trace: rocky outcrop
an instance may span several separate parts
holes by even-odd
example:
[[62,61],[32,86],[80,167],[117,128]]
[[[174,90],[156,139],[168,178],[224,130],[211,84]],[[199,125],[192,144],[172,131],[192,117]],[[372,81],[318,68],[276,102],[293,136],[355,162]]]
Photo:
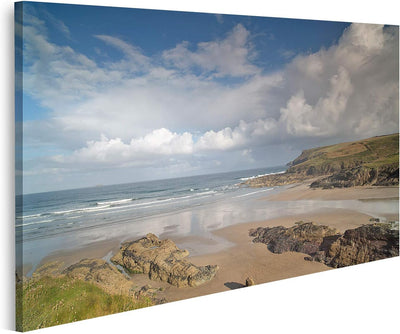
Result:
[[393,186],[399,184],[399,170],[398,165],[394,164],[378,168],[371,168],[359,166],[355,168],[342,170],[330,176],[313,182],[310,186],[312,188],[322,188],[326,189],[333,188],[342,188],[367,185],[378,186]]
[[324,238],[328,237],[335,238],[340,236],[337,230],[324,225],[318,225],[311,222],[304,223],[303,221],[296,223],[296,226],[286,228],[282,226],[252,229],[248,232],[250,236],[254,237],[253,242],[258,242],[266,244],[271,252],[280,254],[281,253],[291,251],[309,254],[313,254],[319,250],[324,241]]
[[399,229],[391,224],[386,224],[380,223],[378,224],[370,224],[359,227],[355,229],[346,230],[343,236],[331,244],[325,253],[325,257],[324,262],[331,267],[342,267],[393,257],[399,255]]
[[304,253],[310,255],[304,260],[321,262],[334,268],[341,267],[368,262],[400,255],[399,254],[399,230],[398,223],[381,223],[364,225],[355,229],[346,230],[344,234],[338,234],[336,230],[323,225],[317,225],[313,223],[308,223],[298,222],[297,226],[286,228],[281,226],[269,228],[258,228],[249,231],[249,235],[255,237],[252,242],[259,242],[267,244],[269,250],[275,253],[281,253],[289,251],[294,251]]
[[279,186],[286,185],[303,182],[303,181],[316,177],[312,175],[307,175],[292,173],[285,172],[280,174],[273,174],[262,176],[247,180],[244,184],[254,188],[269,187]]
[[132,285],[133,285],[132,281],[114,267],[102,259],[84,259],[70,266],[63,271],[62,274],[72,278],[81,280],[95,284],[107,292],[113,294],[122,294],[126,295],[130,294],[133,295]]
[[180,250],[170,239],[161,240],[153,234],[148,234],[147,236],[135,241],[122,244],[120,250],[110,261],[120,265],[129,272],[134,273],[143,273],[148,274],[150,279],[165,281],[177,287],[184,287],[188,286],[193,287],[200,285],[212,279],[215,275],[218,269],[217,265],[197,266],[184,259],[190,254],[187,250]]

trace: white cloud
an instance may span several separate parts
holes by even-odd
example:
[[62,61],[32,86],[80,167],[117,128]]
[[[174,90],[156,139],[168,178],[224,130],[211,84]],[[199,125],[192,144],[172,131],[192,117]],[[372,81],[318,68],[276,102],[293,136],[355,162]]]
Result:
[[241,120],[237,126],[233,128],[228,127],[216,132],[212,130],[208,131],[202,136],[198,140],[195,145],[196,150],[203,151],[234,150],[240,149],[248,145],[258,145],[264,141],[267,143],[270,138],[276,134],[276,121],[273,119],[260,119],[253,122],[248,122]]
[[[198,153],[202,154],[211,151],[221,151],[238,150],[243,148],[247,145],[257,145],[257,141],[264,138],[265,139],[275,134],[276,123],[273,119],[263,120],[260,119],[256,121],[248,123],[244,121],[240,121],[238,126],[233,128],[227,127],[218,131],[211,130],[206,132],[195,141],[192,133],[186,132],[179,134],[171,131],[165,128],[156,129],[141,137],[131,139],[127,144],[120,138],[115,138],[109,139],[105,135],[101,135],[101,139],[96,141],[94,140],[87,142],[85,147],[75,150],[70,156],[58,155],[51,157],[52,162],[63,164],[74,164],[81,163],[99,164],[105,166],[112,165],[114,166],[123,163],[133,164],[136,166],[147,165],[152,158],[155,161],[164,156],[172,157],[175,156],[191,156]],[[241,155],[250,157],[251,149],[247,148],[242,150]]]
[[38,99],[43,106],[47,107],[56,112],[60,106],[81,102],[91,97],[107,85],[112,84],[121,79],[122,73],[98,67],[96,63],[84,55],[76,52],[70,46],[59,46],[49,42],[45,35],[41,34],[35,26],[26,26],[24,29],[24,60],[26,63],[26,69],[23,74],[23,85],[25,92]]
[[130,44],[118,38],[112,36],[104,35],[95,35],[95,37],[112,46],[122,51],[126,58],[126,59],[116,63],[110,65],[111,68],[121,70],[126,70],[132,72],[139,71],[143,71],[147,69],[150,64],[150,59],[144,55],[141,50],[137,47]]
[[165,128],[161,128],[153,131],[145,136],[141,138],[137,139],[132,139],[130,145],[134,151],[141,152],[146,152],[154,154],[164,154],[168,155],[177,154],[191,154],[193,151],[193,142],[191,133],[185,132],[180,135],[176,133],[173,133]]
[[345,68],[339,66],[338,73],[331,77],[330,82],[330,89],[326,92],[326,96],[320,98],[314,107],[308,104],[304,96],[304,92],[301,90],[295,95],[290,98],[286,107],[281,109],[281,122],[286,124],[287,132],[292,135],[307,136],[324,136],[333,134],[338,130],[331,126],[337,123],[345,110],[346,110],[347,102],[353,91],[353,87],[350,81],[349,75]]
[[198,150],[226,150],[234,148],[241,146],[245,143],[246,138],[244,137],[242,132],[237,130],[237,128],[234,130],[228,127],[216,132],[212,130],[207,132],[201,137],[197,143]]
[[154,158],[165,155],[172,155],[191,154],[193,151],[193,144],[192,135],[187,132],[180,134],[174,133],[164,128],[153,131],[143,137],[131,140],[130,143],[125,143],[119,138],[109,139],[102,134],[100,141],[89,141],[86,146],[77,150],[70,157],[65,157],[61,155],[57,155],[51,158],[54,162],[72,164],[89,162],[94,163],[117,164],[134,161],[136,165],[141,165],[141,161],[147,162],[148,158]]
[[352,136],[357,138],[398,131],[398,61],[398,30],[377,25],[357,24],[351,24],[344,32],[338,44],[309,55],[301,55],[297,57],[288,65],[284,74],[284,79],[287,83],[286,88],[290,93],[285,106],[280,109],[281,115],[280,122],[284,124],[289,135],[297,137],[310,136],[331,137]]
[[163,52],[163,58],[171,64],[180,69],[189,69],[196,66],[207,72],[211,73],[215,72],[215,76],[228,76],[239,77],[253,75],[259,73],[260,69],[251,64],[251,59],[255,56],[255,52],[253,51],[249,42],[249,32],[242,24],[237,24],[224,40],[197,43],[197,51],[189,51],[189,42],[183,42],[177,45],[174,49],[168,50]]

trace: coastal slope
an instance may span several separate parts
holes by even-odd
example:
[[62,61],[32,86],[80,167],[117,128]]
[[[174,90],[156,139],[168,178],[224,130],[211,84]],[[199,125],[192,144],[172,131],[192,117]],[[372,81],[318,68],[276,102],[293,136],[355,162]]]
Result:
[[399,134],[390,134],[392,135],[379,136],[352,142],[349,142],[304,150],[301,155],[288,164],[289,167],[285,173],[258,177],[244,182],[251,187],[266,187],[297,183],[307,180],[314,179],[310,186],[313,188],[345,188],[349,187],[370,185],[375,186],[393,186],[399,184]]

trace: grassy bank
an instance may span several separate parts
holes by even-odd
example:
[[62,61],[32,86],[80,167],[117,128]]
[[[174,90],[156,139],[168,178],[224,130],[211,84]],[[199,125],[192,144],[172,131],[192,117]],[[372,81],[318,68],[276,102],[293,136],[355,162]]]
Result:
[[153,305],[152,301],[146,297],[135,298],[131,296],[121,295],[110,295],[100,288],[90,283],[65,277],[54,278],[48,277],[44,277],[40,279],[17,284],[17,291],[16,328],[19,331],[27,331],[82,320],[145,307]]

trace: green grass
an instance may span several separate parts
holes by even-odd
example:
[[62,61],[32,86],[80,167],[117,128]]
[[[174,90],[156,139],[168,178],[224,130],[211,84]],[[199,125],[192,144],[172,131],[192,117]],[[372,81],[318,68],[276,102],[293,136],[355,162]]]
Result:
[[154,304],[149,298],[145,297],[138,299],[129,296],[121,295],[111,295],[93,284],[65,277],[57,278],[44,277],[36,281],[28,281],[23,284],[17,284],[17,288],[16,327],[18,331],[26,331],[82,320],[140,308],[150,306]]
[[363,165],[370,168],[377,168],[392,164],[398,164],[399,160],[399,134],[375,137],[354,142],[344,143],[305,150],[299,157],[294,160],[291,168],[293,171],[300,170],[304,170],[311,166],[320,167],[326,165],[337,166],[338,168],[342,164],[349,165],[354,164],[359,165]]

